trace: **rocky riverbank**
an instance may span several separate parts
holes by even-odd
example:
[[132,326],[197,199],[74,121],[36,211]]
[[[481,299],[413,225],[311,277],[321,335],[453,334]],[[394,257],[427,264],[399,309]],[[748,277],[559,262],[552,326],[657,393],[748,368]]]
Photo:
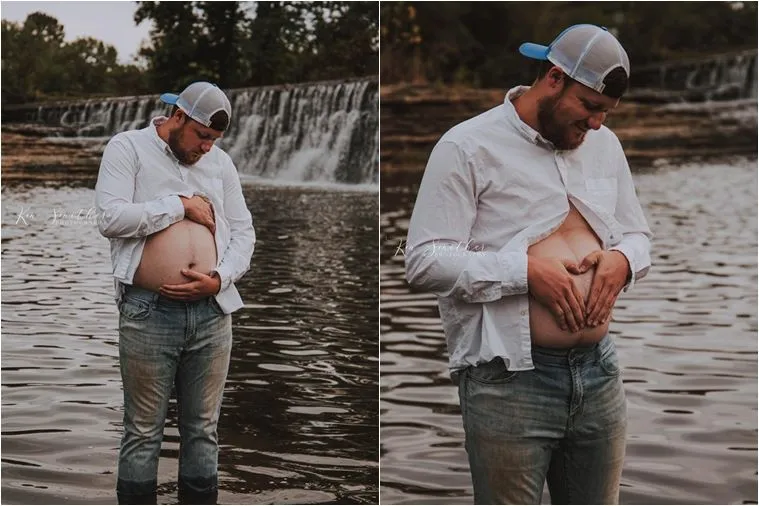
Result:
[[[740,156],[757,156],[757,100],[735,100],[721,102],[646,104],[623,101],[609,117],[606,124],[619,136],[634,170],[661,164]],[[505,91],[499,90],[400,85],[382,87],[380,91],[381,146],[380,161],[382,173],[421,173],[432,148],[441,135],[452,126],[502,102]],[[21,123],[5,123],[2,127],[2,178],[7,179],[69,179],[94,178],[97,173],[103,140],[77,137],[63,127]]]
[[[620,138],[633,169],[669,162],[675,163],[700,159],[727,158],[735,156],[755,156],[757,152],[757,104],[755,100],[740,100],[721,102],[662,104],[642,104],[623,101],[605,122]],[[503,102],[505,90],[454,89],[401,85],[381,87],[381,170],[383,174],[422,171],[430,151],[443,132],[457,123]]]
[[94,143],[90,140],[50,136],[44,135],[55,135],[54,129],[40,129],[35,125],[31,126],[19,125],[14,126],[4,125],[1,137],[1,163],[3,180],[49,180],[92,179],[96,178],[100,160],[100,142]]

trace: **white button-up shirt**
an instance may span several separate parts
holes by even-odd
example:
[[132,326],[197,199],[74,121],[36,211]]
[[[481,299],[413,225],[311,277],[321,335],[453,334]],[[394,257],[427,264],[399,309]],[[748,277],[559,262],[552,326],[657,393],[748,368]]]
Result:
[[510,370],[532,370],[527,273],[527,248],[556,231],[568,214],[570,200],[601,240],[603,250],[618,250],[626,256],[631,268],[632,278],[626,290],[647,273],[650,266],[650,240],[652,236],[636,194],[628,164],[619,140],[607,127],[588,131],[582,144],[574,150],[560,151],[519,118],[511,101],[528,89],[518,86],[508,92],[503,104],[458,125],[444,134],[431,153],[420,187],[410,223],[405,253],[407,279],[414,289],[436,293],[448,347],[451,372],[502,357]]
[[221,288],[215,298],[224,313],[231,313],[244,305],[235,284],[249,268],[255,242],[255,234],[250,213],[244,199],[238,173],[230,157],[215,145],[194,165],[186,166],[177,160],[166,143],[159,137],[156,127],[167,119],[159,116],[147,128],[118,133],[108,143],[103,154],[96,187],[96,208],[100,233],[110,240],[112,262],[117,302],[121,298],[125,285],[131,285],[141,259],[147,236],[160,231],[175,223],[184,219],[184,208],[179,196],[203,195],[212,202],[216,226],[215,239],[218,259],[215,271],[221,279]]

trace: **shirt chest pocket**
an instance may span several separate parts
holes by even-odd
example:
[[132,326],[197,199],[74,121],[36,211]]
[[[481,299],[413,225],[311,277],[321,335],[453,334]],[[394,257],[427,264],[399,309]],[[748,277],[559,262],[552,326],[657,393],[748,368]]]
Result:
[[589,199],[595,203],[602,205],[606,209],[612,211],[615,209],[617,201],[617,179],[613,177],[605,178],[587,178],[585,181],[585,188]]

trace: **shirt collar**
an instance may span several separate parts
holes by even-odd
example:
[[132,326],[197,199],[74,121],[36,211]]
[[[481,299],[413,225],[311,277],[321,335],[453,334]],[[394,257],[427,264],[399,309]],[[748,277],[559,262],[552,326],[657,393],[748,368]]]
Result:
[[511,125],[526,139],[535,144],[543,144],[553,149],[553,144],[544,138],[541,134],[526,123],[520,118],[513,104],[514,100],[531,88],[528,86],[517,86],[510,89],[505,96],[504,103],[507,119]]

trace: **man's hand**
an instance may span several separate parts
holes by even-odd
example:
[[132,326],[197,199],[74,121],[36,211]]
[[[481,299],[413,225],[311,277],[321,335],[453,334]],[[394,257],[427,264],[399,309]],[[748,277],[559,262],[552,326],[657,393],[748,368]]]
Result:
[[530,293],[553,314],[559,327],[566,331],[568,327],[573,333],[585,327],[585,304],[583,295],[575,284],[570,272],[577,274],[581,273],[575,264],[569,261],[563,261],[556,258],[544,258],[528,256],[528,288]]
[[181,272],[184,276],[193,280],[187,283],[174,285],[162,285],[159,289],[160,294],[173,299],[187,301],[192,301],[201,299],[218,293],[221,286],[221,281],[219,275],[215,272],[212,277],[189,269],[182,269]]
[[212,234],[215,234],[215,219],[212,206],[209,200],[199,195],[196,195],[191,198],[180,196],[185,210],[185,217],[195,222],[205,226],[210,230]]
[[625,255],[615,250],[611,251],[597,250],[592,252],[583,259],[579,267],[581,273],[587,272],[592,266],[597,266],[591,284],[586,313],[586,325],[593,327],[597,326],[608,320],[615,301],[626,282],[629,271],[629,263]]

